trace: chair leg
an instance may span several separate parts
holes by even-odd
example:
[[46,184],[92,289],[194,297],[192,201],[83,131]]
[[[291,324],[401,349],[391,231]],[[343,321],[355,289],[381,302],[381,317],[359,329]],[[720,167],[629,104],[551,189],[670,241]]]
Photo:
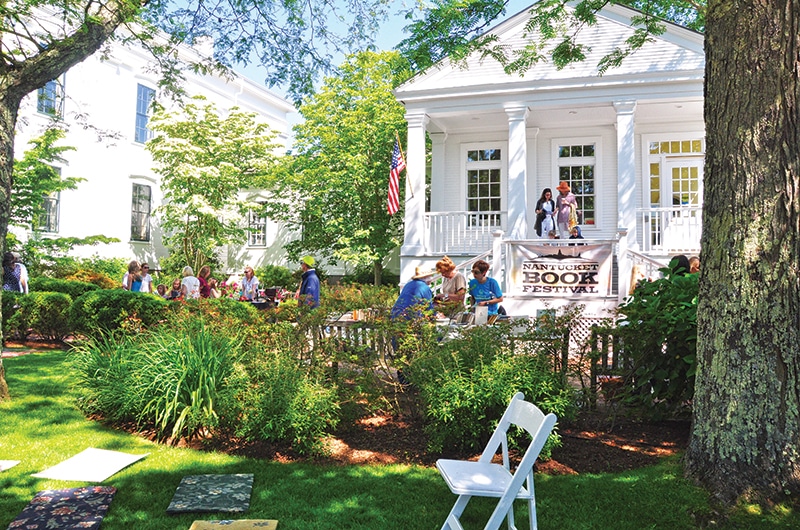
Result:
[[471,498],[469,495],[460,495],[451,510],[441,530],[463,530],[463,527],[460,522],[460,517],[463,513],[467,505]]
[[536,508],[535,499],[531,499],[528,501],[529,509],[529,522],[531,530],[537,530],[537,525]]

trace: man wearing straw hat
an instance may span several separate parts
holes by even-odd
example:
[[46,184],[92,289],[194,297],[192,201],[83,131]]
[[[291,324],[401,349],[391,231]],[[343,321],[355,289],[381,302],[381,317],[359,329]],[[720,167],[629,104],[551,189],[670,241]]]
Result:
[[425,272],[421,267],[417,267],[414,275],[409,282],[405,284],[397,300],[391,310],[391,318],[396,319],[402,317],[409,319],[422,316],[422,311],[426,310],[433,311],[433,295],[431,290],[429,284],[435,272],[431,270]]

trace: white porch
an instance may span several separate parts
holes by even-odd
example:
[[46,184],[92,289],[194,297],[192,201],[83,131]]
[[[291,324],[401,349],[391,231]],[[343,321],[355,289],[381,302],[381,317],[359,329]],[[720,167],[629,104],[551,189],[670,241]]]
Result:
[[[438,257],[445,255],[454,256],[475,256],[491,250],[493,242],[493,234],[498,230],[504,234],[508,232],[508,212],[485,213],[463,212],[428,212],[424,214],[423,255]],[[702,208],[698,206],[673,206],[675,207],[638,209],[636,219],[636,233],[641,235],[637,245],[643,254],[655,257],[679,254],[694,255],[699,254],[702,225]]]

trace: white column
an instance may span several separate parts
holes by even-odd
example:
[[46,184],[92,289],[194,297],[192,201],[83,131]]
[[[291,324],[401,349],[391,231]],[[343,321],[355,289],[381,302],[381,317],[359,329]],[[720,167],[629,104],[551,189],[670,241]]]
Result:
[[431,140],[431,193],[430,210],[435,212],[438,211],[447,211],[447,197],[445,185],[445,142],[447,137],[447,133],[427,133]]
[[525,106],[512,106],[505,108],[508,118],[509,127],[508,156],[508,180],[507,195],[508,225],[506,233],[510,239],[525,239],[527,235],[526,199],[527,195],[527,170],[526,119],[529,109]]
[[405,117],[408,124],[408,143],[406,157],[406,171],[404,232],[404,243],[401,249],[401,256],[420,256],[424,255],[425,193],[425,128],[429,120],[428,116],[423,112],[408,112]]
[[618,191],[618,228],[623,228],[627,230],[627,248],[638,249],[637,238],[636,213],[636,180],[635,161],[634,120],[636,105],[636,101],[615,101],[614,105],[616,112]]

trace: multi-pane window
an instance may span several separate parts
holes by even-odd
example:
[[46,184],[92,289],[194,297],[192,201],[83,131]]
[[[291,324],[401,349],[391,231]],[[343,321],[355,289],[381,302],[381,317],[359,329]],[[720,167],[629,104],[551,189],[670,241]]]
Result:
[[558,145],[558,180],[567,182],[576,198],[578,209],[583,218],[583,225],[594,225],[596,220],[595,201],[595,187],[596,145],[592,143],[582,144],[564,145]]
[[131,229],[131,240],[136,241],[150,241],[150,223],[151,201],[151,187],[147,185],[137,184],[134,183],[132,189]]
[[57,192],[43,198],[43,209],[39,216],[39,218],[36,226],[37,230],[44,232],[55,233],[59,232],[59,212],[60,194]]
[[501,183],[502,155],[501,149],[476,149],[467,151],[466,169],[467,177],[467,211],[470,212],[469,219],[470,226],[500,226],[501,222],[502,197],[501,193],[502,187]]
[[267,221],[266,217],[256,210],[250,209],[248,215],[248,245],[253,246],[262,247],[267,245]]
[[145,143],[152,138],[152,131],[147,126],[149,121],[151,110],[151,104],[155,97],[155,90],[140,84],[137,87],[136,121],[135,132],[135,141],[138,143]]
[[[659,141],[652,141],[648,143],[649,159],[649,177],[650,183],[649,198],[651,207],[686,206],[700,206],[702,202],[702,180],[701,171],[698,165],[690,162],[694,160],[702,160],[704,153],[704,140],[700,138],[679,140]],[[662,178],[670,179],[662,183]]]
[[61,88],[57,81],[51,80],[44,86],[38,89],[37,94],[37,112],[53,116],[62,116],[61,107],[62,103]]

